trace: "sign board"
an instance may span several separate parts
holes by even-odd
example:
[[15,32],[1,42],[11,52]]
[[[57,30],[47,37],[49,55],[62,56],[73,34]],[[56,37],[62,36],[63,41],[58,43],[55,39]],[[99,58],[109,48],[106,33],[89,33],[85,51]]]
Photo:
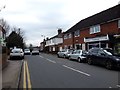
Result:
[[109,39],[108,35],[99,37],[91,38],[86,38],[88,39],[84,38],[84,42],[90,42],[103,41],[108,41]]

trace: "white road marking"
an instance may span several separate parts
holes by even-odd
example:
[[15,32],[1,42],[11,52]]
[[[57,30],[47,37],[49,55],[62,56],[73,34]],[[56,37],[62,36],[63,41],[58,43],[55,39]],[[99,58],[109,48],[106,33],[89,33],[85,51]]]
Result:
[[87,76],[91,76],[91,75],[81,71],[75,69],[67,66],[65,65],[62,66],[65,67],[74,71],[78,72]]
[[115,85],[118,87],[120,87],[120,85]]
[[49,59],[45,59],[53,63],[57,63],[54,61]]
[[43,56],[39,55],[41,58],[45,58]]
[[108,87],[111,88],[113,87]]

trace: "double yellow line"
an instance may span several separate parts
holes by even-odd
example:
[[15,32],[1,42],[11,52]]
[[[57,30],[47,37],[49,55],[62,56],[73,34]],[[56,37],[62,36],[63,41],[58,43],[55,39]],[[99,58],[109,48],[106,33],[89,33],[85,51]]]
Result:
[[24,90],[29,89],[27,90],[31,90],[31,84],[29,71],[27,61],[24,61],[24,71],[23,75],[24,73],[23,78],[23,86]]

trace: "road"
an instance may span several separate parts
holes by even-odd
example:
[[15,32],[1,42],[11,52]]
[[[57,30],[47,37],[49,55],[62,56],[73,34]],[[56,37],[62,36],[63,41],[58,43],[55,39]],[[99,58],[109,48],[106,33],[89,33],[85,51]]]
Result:
[[[106,68],[99,66],[93,65],[89,65],[86,63],[79,63],[75,61],[72,61],[67,59],[59,58],[55,55],[40,53],[40,55],[29,55],[25,56],[24,64],[23,67],[22,82],[22,87],[27,88],[25,87],[34,88],[116,88],[120,87],[120,86],[118,83],[119,78],[118,77],[120,72],[116,70],[107,70]],[[27,75],[24,74],[27,73]],[[26,68],[28,69],[25,69]]]

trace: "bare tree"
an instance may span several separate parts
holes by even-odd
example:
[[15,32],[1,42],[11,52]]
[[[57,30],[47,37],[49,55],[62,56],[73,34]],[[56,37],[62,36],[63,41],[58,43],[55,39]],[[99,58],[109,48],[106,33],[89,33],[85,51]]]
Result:
[[24,45],[26,40],[25,33],[23,30],[24,29],[18,28],[14,26],[14,27],[11,28],[12,31],[14,31],[22,37],[23,41]]
[[0,25],[2,26],[6,33],[7,36],[8,34],[10,29],[10,25],[7,23],[8,22],[3,19],[0,19]]
[[18,28],[14,26],[14,27],[11,28],[11,30],[16,32],[18,34],[25,40],[25,32],[20,28]]

